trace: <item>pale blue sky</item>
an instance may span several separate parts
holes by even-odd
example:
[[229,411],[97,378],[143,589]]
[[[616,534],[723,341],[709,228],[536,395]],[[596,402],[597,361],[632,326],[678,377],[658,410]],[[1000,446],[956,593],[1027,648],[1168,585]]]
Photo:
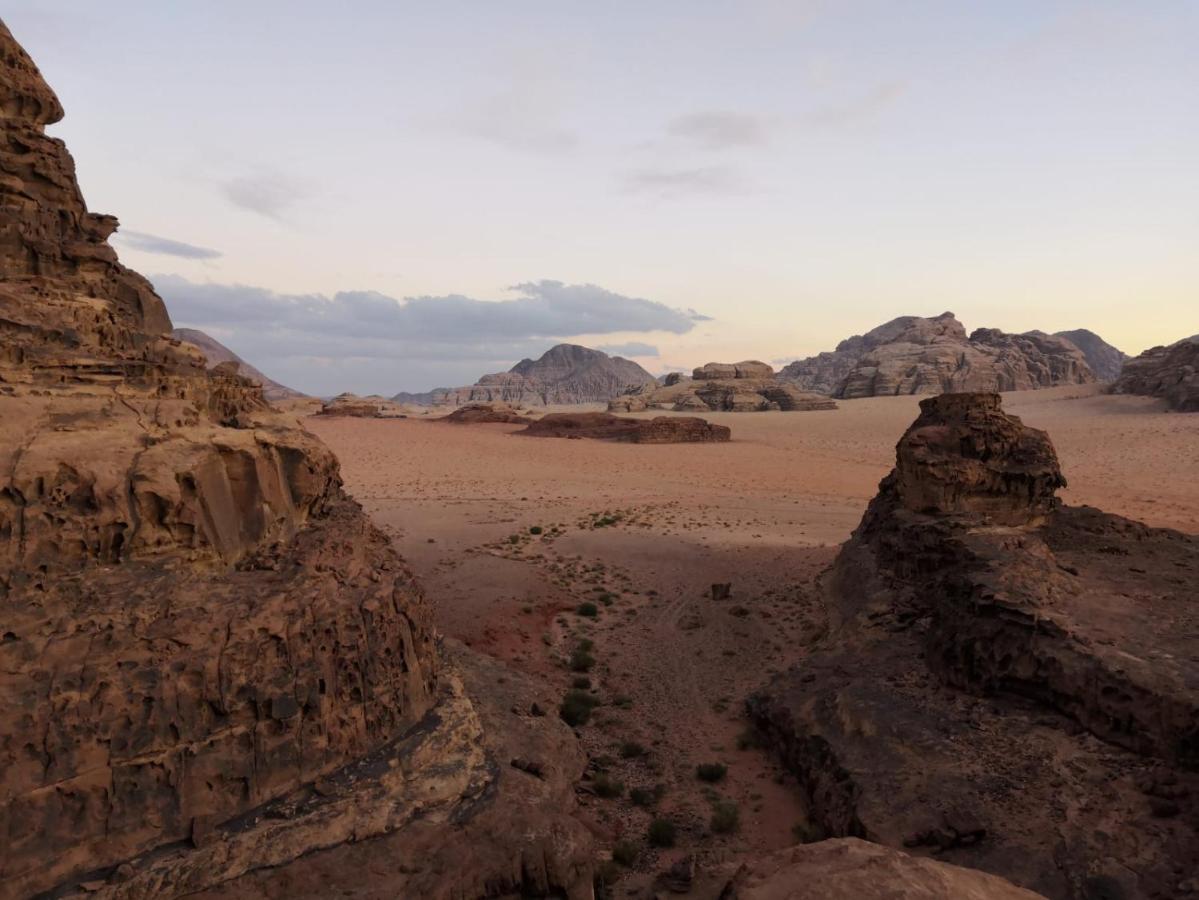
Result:
[[[636,357],[653,371],[749,357],[778,361],[814,353],[897,315],[956,312],[968,328],[1090,328],[1131,353],[1199,330],[1199,3],[910,0],[688,2],[188,2],[41,0],[5,4],[4,19],[38,62],[68,111],[54,132],[68,140],[91,208],[119,216],[127,236],[116,241],[125,261],[157,281],[178,324],[205,328],[281,381],[313,392],[414,390],[469,381],[564,339],[657,352]],[[449,297],[399,311],[385,298]],[[508,304],[482,308],[465,298]]]

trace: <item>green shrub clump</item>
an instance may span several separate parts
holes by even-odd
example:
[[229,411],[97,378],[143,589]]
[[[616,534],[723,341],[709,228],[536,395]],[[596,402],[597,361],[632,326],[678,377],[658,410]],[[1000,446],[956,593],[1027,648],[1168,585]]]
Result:
[[676,826],[669,818],[656,818],[648,825],[647,838],[651,846],[663,848],[674,846],[676,839]]
[[589,721],[591,714],[595,707],[599,705],[599,699],[584,691],[572,689],[566,693],[559,709],[560,716],[564,722],[573,727],[584,725]]
[[696,773],[698,778],[704,782],[715,783],[722,781],[725,777],[727,773],[727,766],[722,763],[704,763],[697,766]]

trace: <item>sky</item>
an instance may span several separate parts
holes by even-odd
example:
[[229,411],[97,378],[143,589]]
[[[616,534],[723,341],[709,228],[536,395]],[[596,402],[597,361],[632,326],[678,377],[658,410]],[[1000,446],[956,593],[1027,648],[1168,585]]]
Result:
[[4,3],[3,17],[59,95],[68,115],[50,130],[69,144],[89,207],[123,222],[113,241],[125,263],[152,278],[178,326],[202,328],[280,382],[311,393],[391,393],[465,384],[565,340],[623,353],[655,373],[753,357],[777,364],[818,352],[899,315],[955,312],[966,327],[1053,331],[1086,327],[1131,354],[1199,332],[1199,3],[1189,0],[1122,2],[1054,0],[657,0],[460,2],[153,0],[18,0]]

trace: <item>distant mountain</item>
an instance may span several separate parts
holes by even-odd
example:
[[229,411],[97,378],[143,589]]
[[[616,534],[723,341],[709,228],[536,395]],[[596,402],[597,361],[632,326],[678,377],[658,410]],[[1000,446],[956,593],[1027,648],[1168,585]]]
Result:
[[1054,335],[1069,340],[1082,351],[1091,369],[1101,381],[1113,381],[1118,378],[1125,361],[1129,358],[1126,354],[1106,342],[1093,332],[1085,328],[1058,332]]
[[185,328],[177,328],[172,331],[173,337],[198,347],[206,356],[210,369],[223,362],[233,362],[237,364],[239,373],[262,384],[265,397],[271,401],[276,401],[303,397],[307,395],[276,382],[248,363],[231,350],[210,336],[200,330]]
[[[625,358],[609,356],[600,351],[573,344],[558,344],[536,360],[524,358],[507,372],[483,375],[475,385],[453,389],[437,390],[427,393],[432,405],[459,405],[478,402],[500,402],[521,406],[606,402],[636,386],[656,383],[654,377],[639,365]],[[399,402],[417,403],[422,401],[402,398],[427,396],[422,394],[398,394],[395,399]]]
[[390,397],[393,402],[401,404],[423,406],[433,406],[442,403],[449,394],[455,390],[454,388],[436,388],[426,392],[400,392]]
[[903,316],[890,321],[866,333],[843,340],[835,350],[789,364],[778,375],[804,389],[846,399],[895,394],[934,394],[957,391],[1006,391],[1032,389],[1097,381],[1081,349],[1067,339],[1042,333],[1012,334],[983,327],[969,334],[950,311],[934,317]]

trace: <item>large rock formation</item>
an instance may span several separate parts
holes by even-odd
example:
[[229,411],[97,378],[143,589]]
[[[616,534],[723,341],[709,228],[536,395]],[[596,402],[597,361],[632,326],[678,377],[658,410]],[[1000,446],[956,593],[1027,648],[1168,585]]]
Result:
[[204,332],[199,330],[186,328],[176,328],[171,331],[172,336],[199,348],[206,358],[209,369],[224,363],[233,363],[237,373],[260,385],[267,400],[273,402],[302,398],[306,395],[270,379],[227,347]]
[[1089,366],[1098,379],[1102,381],[1113,381],[1119,377],[1122,367],[1128,356],[1117,348],[1109,344],[1092,331],[1085,329],[1055,332],[1055,336],[1069,341],[1081,350]]
[[404,418],[407,414],[406,409],[393,401],[378,395],[362,396],[347,392],[325,401],[315,415],[330,417],[385,418]]
[[1126,362],[1120,375],[1111,388],[1114,393],[1154,396],[1164,399],[1170,408],[1180,411],[1199,412],[1199,335],[1168,346],[1155,347]]
[[561,344],[553,347],[536,360],[524,359],[507,372],[485,375],[474,386],[432,392],[433,404],[455,406],[481,402],[501,402],[516,406],[527,406],[605,402],[637,386],[656,383],[653,376],[636,363],[621,357],[611,357],[600,351],[572,344]]
[[650,384],[637,387],[625,394],[609,401],[609,411],[632,412],[658,408],[670,408],[676,411],[717,411],[742,412],[780,410],[785,411],[806,411],[836,409],[836,403],[825,396],[800,390],[792,384],[778,380],[771,366],[759,361],[745,361],[731,364],[711,363],[695,368],[690,379],[668,375],[662,385]]
[[920,416],[898,444],[896,464],[827,578],[830,633],[806,660],[751,701],[751,713],[801,783],[817,826],[827,836],[856,836],[988,870],[1053,898],[1175,897],[1196,886],[1192,861],[1199,857],[1199,605],[1199,539],[1085,508],[1062,507],[1053,494],[1064,483],[1048,436],[1003,413],[997,395],[947,395],[922,401]]
[[[65,145],[44,130],[63,115],[59,102],[24,51],[0,23],[0,618],[0,899],[70,891],[81,885],[96,896],[144,900],[188,894],[264,866],[277,867],[331,845],[403,830],[412,847],[403,874],[419,896],[476,896],[480,890],[583,898],[591,895],[591,837],[570,815],[581,760],[568,728],[551,717],[509,723],[510,738],[486,731],[490,722],[514,719],[472,699],[508,678],[455,671],[438,663],[428,602],[387,539],[342,491],[337,461],[322,443],[265,402],[261,388],[224,362],[209,371],[199,350],[170,336],[170,317],[148,282],[122,266],[107,241],[118,222],[86,210]],[[494,759],[517,742],[545,754],[544,782],[500,768]]]
[[978,329],[968,336],[951,312],[932,318],[902,316],[864,334],[843,340],[835,350],[789,364],[778,375],[802,389],[846,399],[880,395],[927,394],[962,391],[1010,391],[1095,382],[1096,378],[1080,349],[1064,338],[1035,332],[1021,335],[1004,333],[996,329]]
[[731,437],[731,430],[726,426],[712,424],[701,418],[680,416],[661,416],[650,419],[640,419],[620,417],[606,413],[593,412],[589,413],[553,413],[531,423],[518,433],[538,437],[588,438],[636,443],[662,444],[666,443],[727,442]]
[[505,404],[472,404],[457,408],[448,415],[440,417],[439,421],[457,424],[528,424],[533,420],[516,409]]

